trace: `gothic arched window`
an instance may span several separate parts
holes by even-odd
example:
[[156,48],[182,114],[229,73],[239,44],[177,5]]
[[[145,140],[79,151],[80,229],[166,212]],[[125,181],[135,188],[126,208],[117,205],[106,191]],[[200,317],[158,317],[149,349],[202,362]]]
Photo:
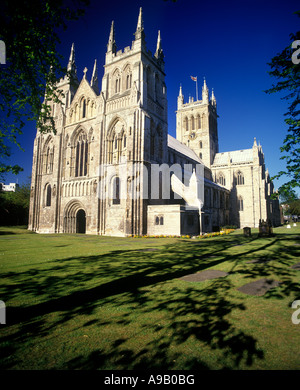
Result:
[[46,187],[46,194],[45,205],[46,207],[50,207],[51,205],[51,186],[49,183]]
[[243,211],[243,199],[240,195],[238,199],[238,209],[239,211]]
[[197,122],[197,128],[200,129],[201,127],[201,119],[199,113],[197,116],[197,120],[196,118]]
[[113,187],[112,185],[113,193],[113,204],[115,205],[119,205],[120,203],[120,179],[119,177],[115,177],[113,180]]
[[192,116],[191,119],[191,130],[195,130],[195,123],[194,116]]
[[219,175],[217,181],[218,183],[224,186],[226,185],[226,181],[224,176],[223,173],[219,173]]
[[244,176],[242,172],[238,171],[235,179],[235,184],[238,185],[244,185]]
[[132,74],[131,72],[127,74],[126,79],[126,89],[130,89],[131,88],[132,80]]
[[54,156],[54,148],[51,137],[47,142],[44,148],[43,159],[43,173],[45,174],[49,174],[53,172]]
[[82,118],[85,118],[86,116],[86,101],[87,100],[83,99],[82,104]]
[[188,131],[189,130],[188,123],[188,119],[186,116],[184,119],[184,127],[185,131]]
[[75,177],[81,176],[85,176],[87,175],[88,165],[88,159],[89,147],[87,138],[86,133],[82,131],[79,135],[78,134],[77,140],[75,143]]

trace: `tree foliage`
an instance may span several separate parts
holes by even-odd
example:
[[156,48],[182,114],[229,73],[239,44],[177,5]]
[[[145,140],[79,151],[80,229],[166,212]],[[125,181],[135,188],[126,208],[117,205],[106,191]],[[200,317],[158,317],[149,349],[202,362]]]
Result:
[[12,171],[17,174],[22,168],[18,166],[7,165],[2,161],[11,155],[10,146],[16,144],[22,149],[17,137],[22,134],[22,129],[27,121],[32,120],[37,122],[37,128],[42,132],[55,131],[54,121],[52,116],[50,107],[47,101],[61,102],[62,96],[56,85],[59,78],[66,74],[71,77],[66,68],[62,66],[62,58],[57,51],[57,46],[60,42],[59,32],[66,29],[68,21],[75,20],[84,14],[84,6],[88,5],[89,0],[2,0],[0,18],[0,39],[5,42],[6,50],[6,64],[0,66],[0,159],[0,173]]
[[28,223],[29,208],[30,198],[30,183],[21,186],[17,188],[15,192],[0,192],[0,218],[1,224],[6,226],[11,225],[27,225]]
[[[281,159],[286,161],[286,169],[280,172],[271,179],[275,179],[284,176],[288,177],[288,181],[279,188],[279,194],[287,193],[292,189],[300,186],[300,64],[294,63],[292,59],[293,52],[295,51],[292,45],[294,41],[300,40],[300,30],[294,34],[290,34],[291,43],[280,53],[275,56],[268,65],[272,69],[268,73],[277,80],[277,83],[265,92],[268,93],[282,93],[286,94],[281,98],[288,103],[287,111],[284,115],[287,126],[287,133],[280,150],[282,154]],[[300,11],[297,11],[296,13],[300,18]]]

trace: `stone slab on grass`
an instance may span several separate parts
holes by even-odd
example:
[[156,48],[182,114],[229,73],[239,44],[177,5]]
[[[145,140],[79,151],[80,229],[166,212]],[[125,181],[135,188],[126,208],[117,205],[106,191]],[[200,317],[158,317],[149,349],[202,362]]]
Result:
[[241,292],[250,295],[262,296],[263,295],[269,290],[271,289],[279,286],[280,282],[269,279],[264,278],[253,282],[251,282],[237,289]]
[[255,259],[247,262],[247,263],[262,264],[267,263],[271,261],[271,259],[263,258],[259,259]]
[[291,266],[292,269],[300,270],[300,262],[297,263]]
[[186,276],[180,278],[180,280],[186,281],[189,282],[199,282],[203,281],[217,278],[226,276],[228,273],[222,271],[214,270],[207,270],[198,273],[186,275]]

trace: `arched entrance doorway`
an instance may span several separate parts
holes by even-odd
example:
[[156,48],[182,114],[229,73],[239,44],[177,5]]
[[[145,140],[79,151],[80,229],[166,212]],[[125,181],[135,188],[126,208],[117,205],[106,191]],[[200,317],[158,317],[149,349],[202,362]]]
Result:
[[87,221],[86,213],[82,204],[77,200],[73,200],[67,204],[65,208],[64,215],[64,230],[63,228],[64,233],[86,233],[86,219]]
[[76,218],[76,233],[80,233],[85,234],[86,230],[86,214],[84,210],[82,209],[81,209],[77,211]]

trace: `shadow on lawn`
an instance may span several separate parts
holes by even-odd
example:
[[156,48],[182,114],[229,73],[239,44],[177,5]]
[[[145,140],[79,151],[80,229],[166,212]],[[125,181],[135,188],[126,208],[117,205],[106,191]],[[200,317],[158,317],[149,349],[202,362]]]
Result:
[[[145,337],[144,345],[132,347],[135,336],[119,337],[116,333],[114,342],[108,348],[95,350],[86,356],[79,354],[59,368],[72,369],[100,369],[107,368],[128,369],[147,369],[151,368],[170,369],[174,368],[191,369],[195,368],[202,369],[214,368],[201,361],[201,351],[185,352],[184,367],[178,367],[176,360],[182,358],[182,354],[173,350],[181,346],[184,350],[187,340],[195,340],[195,347],[198,340],[205,345],[217,351],[219,363],[223,368],[232,367],[238,368],[242,363],[250,367],[255,359],[264,359],[264,354],[257,346],[257,340],[236,327],[228,317],[229,313],[245,311],[243,297],[237,298],[230,276],[237,272],[251,278],[275,275],[284,279],[285,283],[276,297],[281,298],[300,288],[291,282],[292,271],[287,268],[289,254],[280,252],[281,262],[267,265],[255,264],[245,264],[244,258],[248,256],[259,257],[259,251],[267,251],[277,262],[279,247],[284,247],[289,236],[278,236],[265,240],[233,236],[221,238],[213,241],[214,248],[210,246],[208,241],[201,242],[181,241],[174,245],[165,246],[162,250],[153,252],[142,252],[138,250],[117,250],[98,256],[76,257],[52,261],[47,269],[36,269],[18,273],[11,272],[2,276],[15,285],[4,290],[3,295],[7,301],[21,294],[44,298],[42,302],[25,307],[7,307],[7,316],[10,325],[19,325],[15,333],[0,339],[7,346],[1,350],[0,363],[2,368],[15,368],[19,364],[12,356],[21,348],[25,338],[50,335],[54,328],[84,314],[92,317],[85,323],[86,327],[98,325],[100,334],[103,327],[114,326],[130,327],[133,321],[131,313],[138,313],[139,318],[153,317],[153,321],[149,320],[139,324],[137,337],[144,332],[155,336]],[[174,280],[185,275],[212,267],[229,260],[233,263],[228,277],[211,280],[205,289],[196,284],[182,282],[171,285]],[[128,308],[105,320],[94,315],[101,305],[123,306]],[[254,247],[234,255],[223,253],[237,240],[243,243],[252,242]],[[46,319],[50,313],[58,313],[57,319],[51,322]],[[161,323],[155,320],[158,312],[164,317]]]

